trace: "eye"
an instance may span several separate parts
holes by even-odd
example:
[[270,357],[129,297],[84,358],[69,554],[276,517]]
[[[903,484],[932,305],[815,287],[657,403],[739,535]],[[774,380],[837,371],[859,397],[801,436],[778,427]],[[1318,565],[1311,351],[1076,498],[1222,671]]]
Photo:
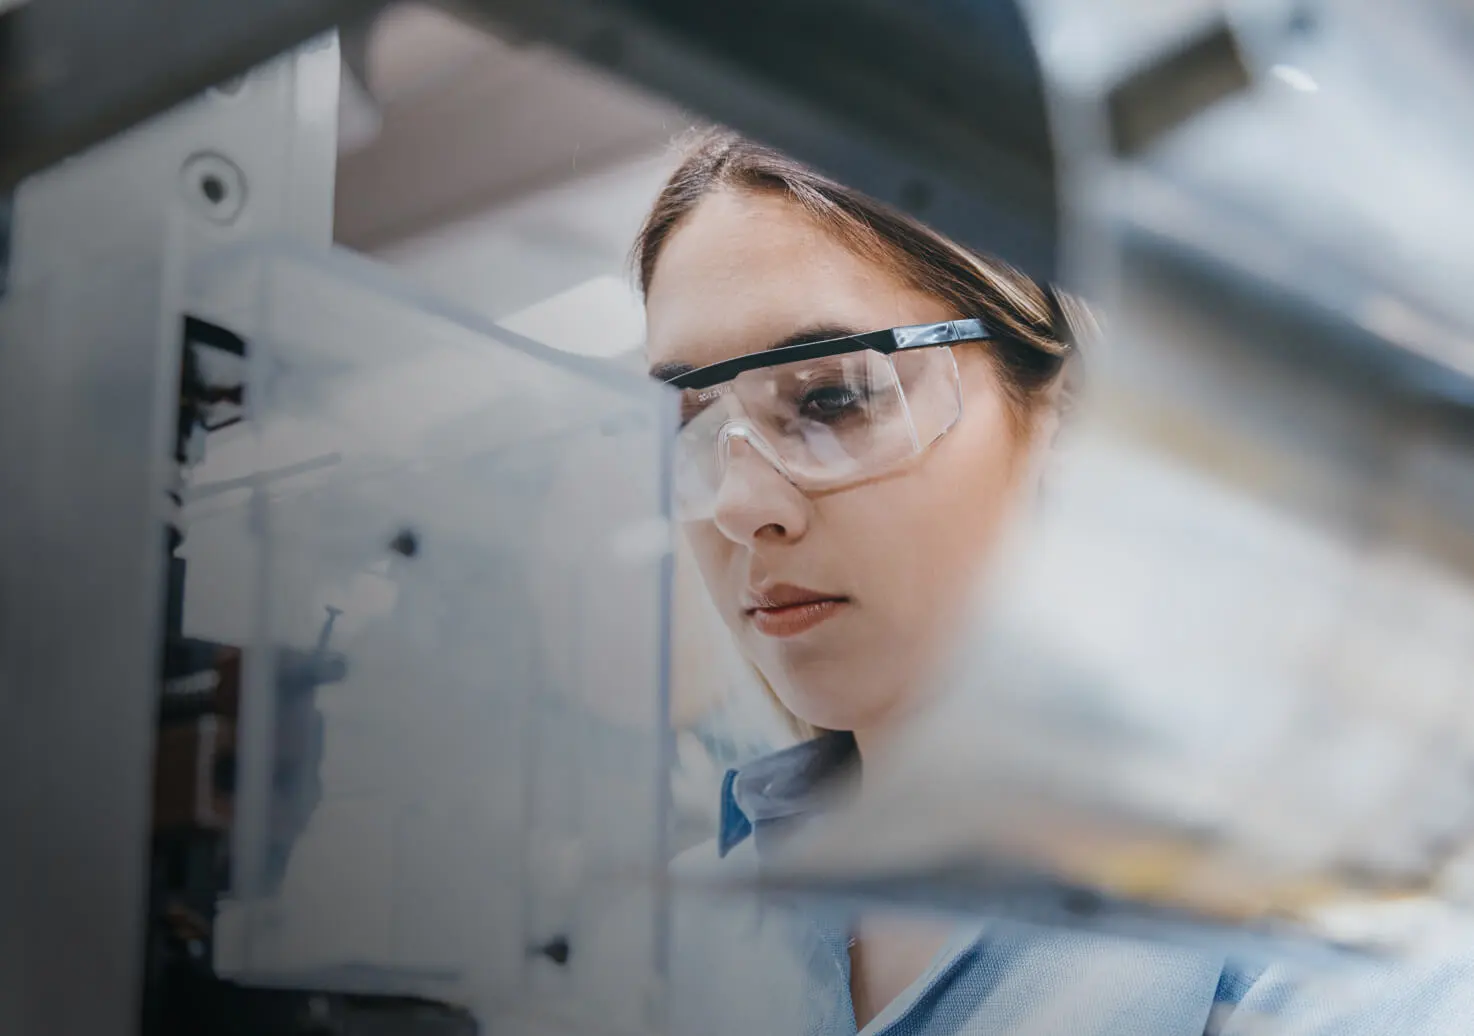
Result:
[[862,409],[866,401],[865,392],[850,384],[836,384],[827,386],[818,386],[808,390],[801,401],[799,411],[802,416],[821,421],[830,421],[853,414]]

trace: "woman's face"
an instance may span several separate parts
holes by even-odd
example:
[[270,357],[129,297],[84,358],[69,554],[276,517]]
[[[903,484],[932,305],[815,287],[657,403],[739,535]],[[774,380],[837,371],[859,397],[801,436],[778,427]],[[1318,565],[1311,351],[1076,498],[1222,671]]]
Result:
[[[799,718],[821,728],[879,734],[918,699],[949,644],[981,566],[999,538],[1004,519],[1027,483],[1031,434],[1010,418],[1003,389],[981,345],[954,347],[964,403],[959,423],[913,462],[863,483],[817,494],[804,494],[751,448],[735,446],[716,495],[713,517],[684,527],[708,589],[745,656],[763,673],[784,705]],[[646,295],[651,368],[674,364],[700,366],[764,349],[807,330],[828,329],[830,335],[957,319],[947,304],[910,286],[888,266],[854,254],[783,195],[722,190],[707,196],[667,239]],[[773,608],[796,598],[819,603]]]

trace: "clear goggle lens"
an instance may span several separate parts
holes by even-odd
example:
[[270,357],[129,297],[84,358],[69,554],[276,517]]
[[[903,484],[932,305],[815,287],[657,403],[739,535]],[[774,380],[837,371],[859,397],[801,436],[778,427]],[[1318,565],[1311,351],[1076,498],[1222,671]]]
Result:
[[677,517],[686,521],[706,520],[715,514],[725,472],[739,443],[744,443],[803,492],[838,488],[877,476],[924,451],[959,419],[961,411],[958,371],[950,347],[913,349],[890,356],[867,350],[749,370],[718,386],[681,391],[682,428],[677,440],[675,481]]

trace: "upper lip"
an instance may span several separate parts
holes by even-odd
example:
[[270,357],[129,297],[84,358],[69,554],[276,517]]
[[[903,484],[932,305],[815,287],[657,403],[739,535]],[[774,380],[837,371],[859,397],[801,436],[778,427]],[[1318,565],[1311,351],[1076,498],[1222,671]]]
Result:
[[745,609],[748,613],[760,610],[784,608],[829,601],[842,601],[847,599],[842,595],[823,592],[787,584],[775,584],[760,590],[749,590],[746,596]]

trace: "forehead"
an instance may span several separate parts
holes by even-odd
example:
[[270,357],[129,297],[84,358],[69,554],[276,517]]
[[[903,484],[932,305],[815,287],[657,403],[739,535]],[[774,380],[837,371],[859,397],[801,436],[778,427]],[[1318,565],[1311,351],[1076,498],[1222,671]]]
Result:
[[857,332],[951,318],[949,306],[913,288],[885,263],[857,255],[789,199],[774,192],[720,191],[705,197],[669,237],[658,261],[646,298],[647,350],[651,367],[680,362],[697,367],[768,347],[799,331],[817,327],[842,328]]

